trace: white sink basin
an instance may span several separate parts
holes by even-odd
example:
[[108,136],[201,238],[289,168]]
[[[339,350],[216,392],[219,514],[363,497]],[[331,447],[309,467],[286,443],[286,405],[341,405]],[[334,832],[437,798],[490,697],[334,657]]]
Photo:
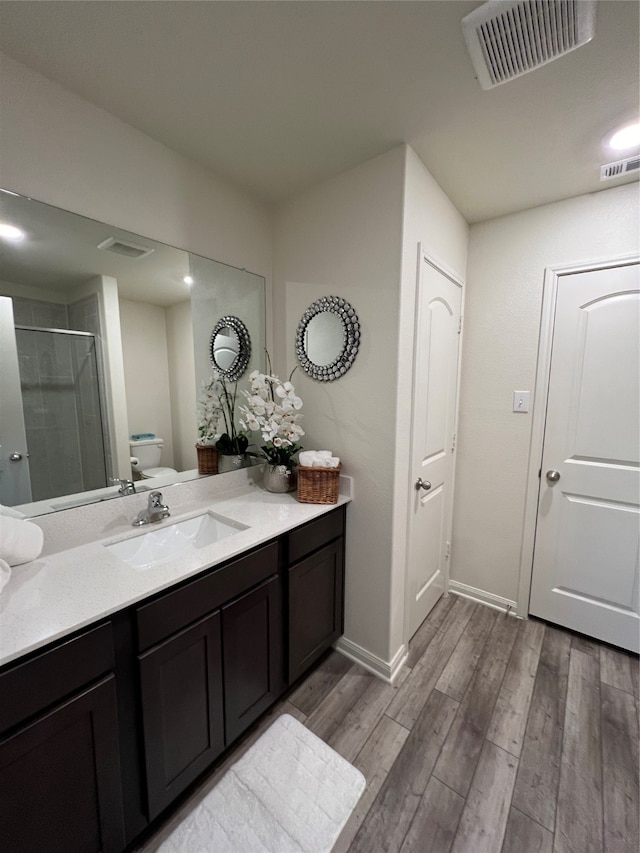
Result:
[[189,519],[155,529],[150,529],[145,533],[105,546],[110,553],[137,570],[145,570],[181,556],[185,556],[194,553],[199,549],[222,540],[238,532],[248,529],[247,526],[211,512],[207,512]]

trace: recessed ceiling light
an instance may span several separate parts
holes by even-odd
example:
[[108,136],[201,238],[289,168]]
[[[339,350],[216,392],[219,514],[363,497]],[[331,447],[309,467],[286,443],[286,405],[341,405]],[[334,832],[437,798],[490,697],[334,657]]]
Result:
[[188,275],[183,278],[184,283],[188,285],[193,285],[194,281],[193,277],[189,275]]
[[608,140],[608,145],[612,150],[621,151],[634,148],[640,145],[640,122],[635,122],[624,127],[614,132]]
[[13,242],[18,242],[25,238],[25,233],[15,226],[8,223],[0,223],[0,238]]

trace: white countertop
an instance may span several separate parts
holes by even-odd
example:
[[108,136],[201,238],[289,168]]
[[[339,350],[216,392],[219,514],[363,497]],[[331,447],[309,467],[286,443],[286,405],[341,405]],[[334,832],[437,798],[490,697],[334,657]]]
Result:
[[[32,562],[12,568],[12,576],[0,595],[0,666],[125,608],[202,571],[237,556],[349,501],[350,497],[341,494],[336,505],[299,504],[294,494],[271,494],[248,478],[215,494],[190,496],[189,500],[183,500],[166,521],[143,528],[132,528],[128,517],[121,513],[101,526],[100,537],[68,549],[46,554]],[[144,570],[133,569],[110,553],[103,545],[159,528],[210,510],[249,527],[221,541],[204,547],[193,553]],[[165,497],[170,506],[177,493],[166,490]],[[61,514],[47,517],[51,529]],[[48,525],[43,522],[46,542]],[[73,516],[73,523],[78,525],[78,516]]]

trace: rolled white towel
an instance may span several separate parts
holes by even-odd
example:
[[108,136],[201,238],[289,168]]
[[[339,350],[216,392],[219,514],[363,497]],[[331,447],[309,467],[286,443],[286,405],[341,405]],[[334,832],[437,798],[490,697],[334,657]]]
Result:
[[15,566],[36,559],[42,551],[44,535],[42,529],[36,524],[29,521],[12,518],[5,516],[0,516],[0,558],[11,566]]
[[4,560],[0,559],[0,592],[9,580],[11,576],[11,568]]
[[316,457],[316,451],[302,451],[299,455],[299,464],[305,467],[312,467],[314,460]]
[[334,458],[331,451],[327,450],[320,450],[318,451],[304,451],[299,454],[299,464],[305,467],[333,467],[325,464],[327,460]]
[[321,457],[314,460],[312,467],[331,468],[337,468],[340,464],[340,457],[331,457],[325,458]]

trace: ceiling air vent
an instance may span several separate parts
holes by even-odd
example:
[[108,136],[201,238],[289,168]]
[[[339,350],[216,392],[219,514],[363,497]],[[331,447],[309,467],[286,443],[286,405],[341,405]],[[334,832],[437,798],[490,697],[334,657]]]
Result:
[[462,19],[462,29],[480,85],[484,89],[490,89],[531,71],[579,47],[593,39],[595,23],[595,0],[490,0]]
[[600,180],[603,181],[619,177],[640,169],[640,154],[630,157],[601,166]]
[[134,243],[121,240],[111,237],[99,244],[97,248],[127,257],[133,259],[139,259],[152,253],[154,249],[139,245]]

